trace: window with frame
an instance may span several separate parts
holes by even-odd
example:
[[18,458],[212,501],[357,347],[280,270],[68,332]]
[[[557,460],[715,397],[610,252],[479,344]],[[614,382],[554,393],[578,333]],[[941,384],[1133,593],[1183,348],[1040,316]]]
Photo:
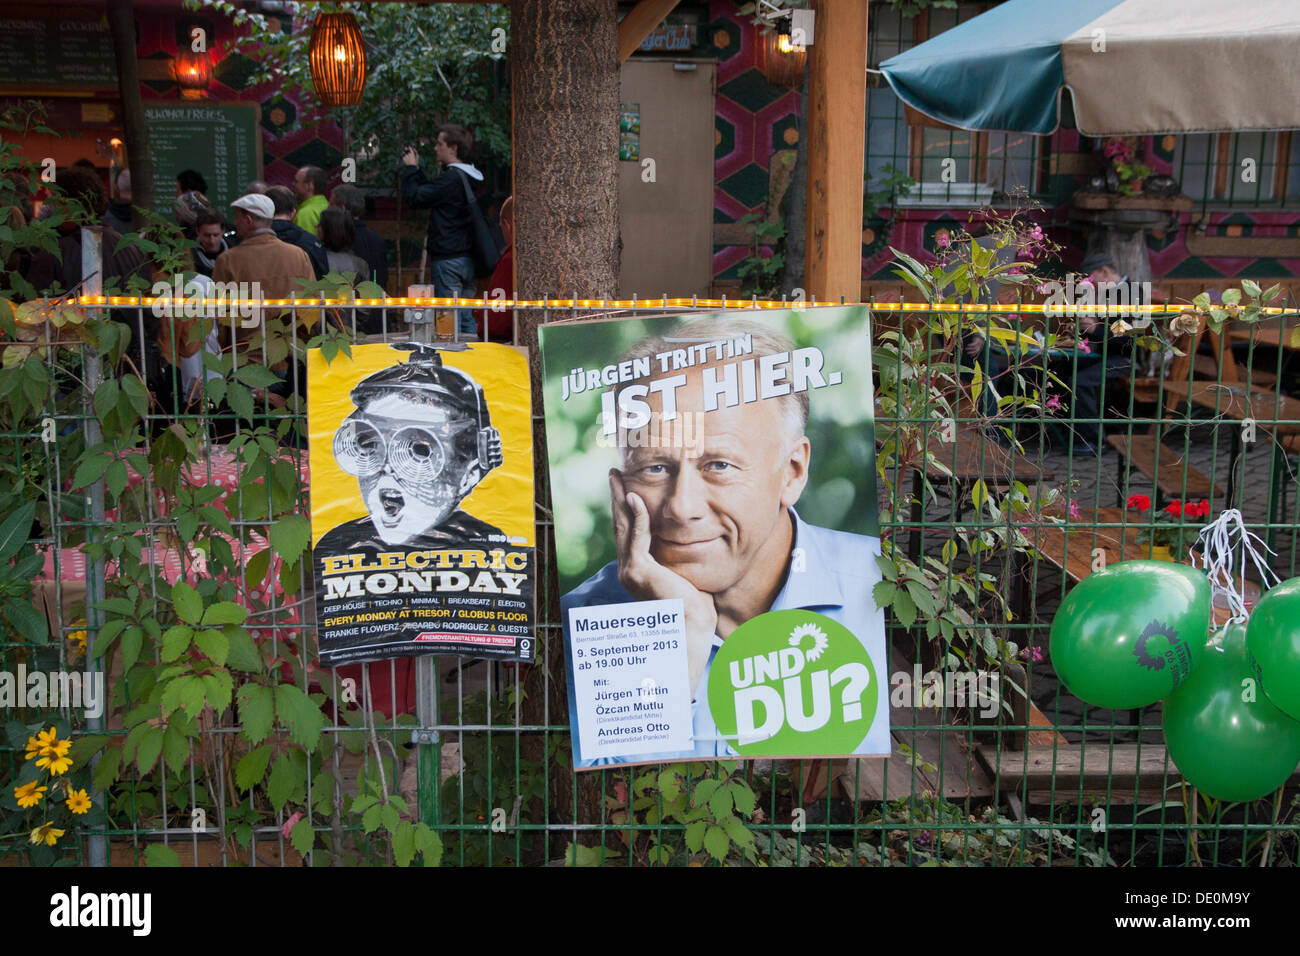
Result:
[[1173,173],[1184,193],[1205,206],[1279,206],[1300,197],[1300,152],[1293,148],[1294,136],[1292,131],[1274,132],[1232,132],[1184,135],[1179,137],[1173,162]]
[[[1046,150],[1046,138],[1024,133],[978,133],[947,127],[904,106],[882,78],[874,75],[868,89],[867,169],[869,178],[881,178],[887,165],[906,173],[918,184],[899,204],[980,205],[990,202],[995,195],[1022,188],[1033,194],[1041,194],[1046,188],[1046,169],[1041,154]],[[933,8],[920,11],[914,17],[904,17],[890,4],[873,2],[870,16],[869,63],[874,66],[993,7],[993,3],[962,3],[956,9]]]

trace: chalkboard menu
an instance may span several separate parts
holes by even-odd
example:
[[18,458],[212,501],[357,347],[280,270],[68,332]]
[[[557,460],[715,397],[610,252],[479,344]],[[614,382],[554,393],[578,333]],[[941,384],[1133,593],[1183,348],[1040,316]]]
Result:
[[261,177],[261,144],[257,104],[173,103],[166,105],[146,105],[145,112],[154,167],[155,210],[170,218],[174,212],[175,177],[183,169],[196,169],[208,182],[208,197],[222,214],[229,219],[228,204],[240,196],[245,183]]
[[0,84],[32,86],[57,85],[116,86],[117,76],[112,42],[106,19],[72,19],[65,17],[0,17]]

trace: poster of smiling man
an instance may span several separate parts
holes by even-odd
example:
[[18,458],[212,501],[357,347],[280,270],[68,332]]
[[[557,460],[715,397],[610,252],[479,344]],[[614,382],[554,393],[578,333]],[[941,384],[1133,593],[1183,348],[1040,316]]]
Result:
[[544,325],[541,329],[546,425],[575,767],[727,757],[885,756],[889,750],[884,619],[871,594],[880,577],[870,344],[866,309],[847,307]]
[[492,344],[357,345],[328,363],[317,349],[307,358],[313,561],[322,667],[427,653],[529,661],[535,656],[533,483],[530,398],[527,359],[509,347]]

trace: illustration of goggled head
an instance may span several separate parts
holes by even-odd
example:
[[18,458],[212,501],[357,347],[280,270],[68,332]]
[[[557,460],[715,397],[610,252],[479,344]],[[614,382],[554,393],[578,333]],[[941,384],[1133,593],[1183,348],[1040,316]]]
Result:
[[[469,374],[443,365],[437,347],[403,343],[393,347],[417,353],[406,363],[391,366],[363,379],[349,395],[356,409],[340,426],[333,439],[333,454],[342,470],[358,479],[362,498],[379,537],[389,545],[401,544],[442,524],[490,470],[503,463],[500,434],[492,425],[482,389]],[[442,346],[459,352],[465,346]]]

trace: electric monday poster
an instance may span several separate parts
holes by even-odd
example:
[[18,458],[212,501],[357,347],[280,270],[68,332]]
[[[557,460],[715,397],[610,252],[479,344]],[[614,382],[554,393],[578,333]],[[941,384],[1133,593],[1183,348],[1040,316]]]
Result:
[[885,756],[889,751],[884,620],[871,595],[880,575],[869,327],[865,308],[846,307],[548,324],[541,328],[545,413],[575,767],[733,757]]
[[535,657],[533,479],[530,395],[527,358],[508,346],[484,343],[354,345],[328,363],[317,348],[307,355],[313,558],[322,667],[428,653],[528,661]]

